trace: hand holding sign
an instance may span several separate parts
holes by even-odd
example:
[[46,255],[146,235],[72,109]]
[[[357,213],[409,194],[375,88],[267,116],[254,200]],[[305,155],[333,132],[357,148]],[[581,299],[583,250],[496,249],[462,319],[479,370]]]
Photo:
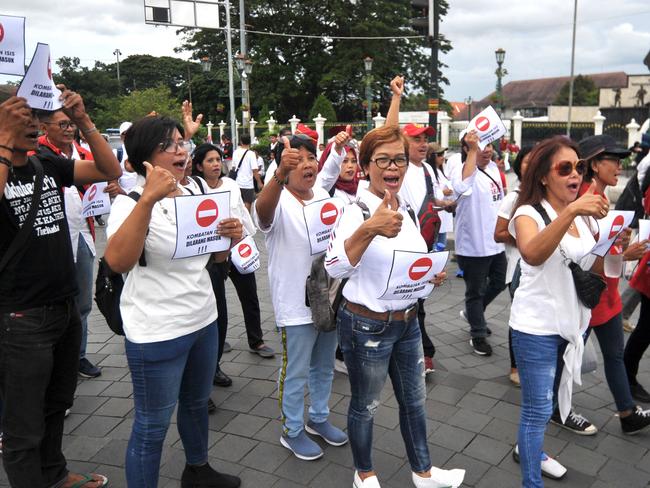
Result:
[[217,234],[223,237],[231,238],[232,242],[236,242],[242,239],[243,235],[243,228],[242,224],[240,220],[236,218],[225,218],[218,223],[217,228]]
[[592,183],[588,190],[583,195],[568,206],[569,210],[572,211],[574,216],[588,216],[596,218],[601,218],[607,215],[609,209],[609,205],[606,199],[599,195],[595,194],[596,188],[595,182]]
[[391,204],[392,197],[389,191],[385,190],[384,198],[375,212],[367,222],[371,225],[372,232],[376,235],[392,238],[398,235],[401,229],[403,217],[400,213],[391,209]]
[[472,152],[478,152],[479,148],[479,138],[475,130],[470,130],[465,136],[465,141],[469,147],[469,151]]
[[68,89],[63,84],[55,85],[61,92],[60,99],[62,103],[63,112],[74,122],[79,126],[89,118],[86,112],[82,97],[77,93]]
[[474,130],[476,131],[479,138],[479,149],[483,150],[487,145],[505,135],[507,131],[503,123],[493,107],[489,106],[470,121],[465,131],[461,132],[461,138],[467,132]]
[[176,190],[177,186],[176,181],[172,174],[167,170],[157,166],[153,167],[149,162],[145,161],[144,165],[146,169],[146,182],[142,196],[146,199],[151,199],[153,202],[160,201],[171,193]]
[[401,97],[404,92],[404,77],[398,75],[393,78],[390,83],[390,87],[394,97]]
[[300,159],[299,150],[291,147],[289,139],[285,136],[282,136],[282,141],[284,148],[282,152],[280,165],[277,167],[276,173],[281,180],[285,180],[288,176],[290,172],[294,170],[300,163]]
[[442,285],[447,277],[447,275],[446,271],[442,271],[442,272],[435,274],[431,280],[430,279],[430,283],[436,286],[438,286]]
[[648,250],[647,246],[650,241],[646,239],[639,242],[635,242],[629,245],[623,254],[624,261],[635,261],[640,260],[643,256]]

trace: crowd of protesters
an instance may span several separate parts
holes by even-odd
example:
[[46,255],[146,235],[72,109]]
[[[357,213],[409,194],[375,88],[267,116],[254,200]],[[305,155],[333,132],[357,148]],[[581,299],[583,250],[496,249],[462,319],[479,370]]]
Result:
[[[102,373],[86,356],[88,317],[92,308],[96,224],[104,221],[82,215],[82,200],[91,183],[103,181],[113,202],[106,226],[107,243],[102,263],[125,279],[119,303],[135,407],[132,431],[126,450],[126,477],[129,488],[157,487],[163,446],[174,410],[186,460],[180,483],[185,488],[227,488],[240,486],[240,478],[216,471],[208,462],[208,415],[217,408],[210,397],[213,385],[228,388],[233,382],[219,365],[227,348],[228,305],[225,283],[230,278],[241,304],[250,352],[271,359],[276,352],[264,342],[255,274],[233,265],[231,248],[261,231],[268,255],[268,281],[283,357],[278,379],[280,444],[306,462],[325,455],[314,436],[333,446],[351,445],[354,488],[379,488],[372,457],[373,420],[382,403],[381,392],[389,376],[399,408],[399,424],[416,488],[459,487],[466,470],[434,467],[427,444],[425,377],[434,372],[435,338],[427,332],[425,305],[437,297],[384,296],[397,253],[425,254],[446,251],[448,233],[455,232],[455,258],[465,285],[464,307],[457,312],[468,325],[469,349],[482,358],[493,354],[485,309],[508,286],[512,302],[509,324],[510,380],[521,389],[521,419],[513,456],[520,465],[524,488],[543,487],[542,476],[561,479],[568,470],[543,451],[544,432],[549,421],[580,435],[595,435],[599,429],[572,408],[573,383],[580,383],[583,352],[592,328],[603,354],[605,375],[624,434],[636,434],[650,427],[650,412],[640,407],[650,396],[637,379],[639,363],[650,343],[650,274],[648,241],[634,241],[626,228],[604,258],[589,253],[599,238],[597,221],[611,210],[605,189],[618,183],[622,160],[631,154],[608,136],[593,136],[576,143],[560,135],[519,150],[513,166],[521,185],[509,193],[500,157],[493,144],[481,145],[475,130],[460,133],[460,154],[446,159],[447,148],[427,141],[436,133],[432,127],[398,123],[404,80],[398,76],[391,81],[392,100],[385,126],[370,131],[358,142],[347,125],[321,147],[318,132],[304,125],[271,137],[271,164],[265,169],[246,134],[235,148],[226,136],[220,144],[191,142],[202,122],[186,101],[181,122],[154,114],[120,125],[121,146],[113,151],[87,115],[81,96],[61,85],[63,108],[52,112],[32,110],[23,98],[7,95],[0,102],[0,394],[2,401],[2,459],[12,488],[96,488],[109,484],[105,475],[72,473],[61,450],[65,417],[73,404],[78,375],[92,380]],[[179,198],[228,192],[229,217],[218,220],[217,235],[232,242],[229,249],[174,260],[182,213],[176,212]],[[629,283],[641,306],[638,324],[624,344],[625,312],[619,291],[619,276],[609,276],[605,264],[612,252],[637,265]],[[348,376],[351,394],[345,432],[329,421],[329,404],[335,368]],[[329,290],[338,292],[332,319],[325,323],[308,284],[321,270]],[[604,289],[593,305],[585,304],[575,278],[580,269],[604,276]],[[307,216],[330,203],[338,218],[318,230],[325,238],[316,240]],[[645,158],[640,158],[637,188],[649,200]],[[442,269],[426,284],[435,288],[449,279]]]

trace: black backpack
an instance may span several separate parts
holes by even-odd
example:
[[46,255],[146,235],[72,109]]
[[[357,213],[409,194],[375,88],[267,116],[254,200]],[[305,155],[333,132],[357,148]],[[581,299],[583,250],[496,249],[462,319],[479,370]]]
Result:
[[[121,273],[117,273],[112,270],[106,262],[104,257],[99,259],[98,271],[95,283],[95,301],[100,312],[104,317],[111,331],[118,335],[124,335],[123,323],[120,311],[120,301],[121,295],[124,285],[124,279]],[[137,202],[141,195],[137,192],[133,191],[127,195]],[[143,249],[142,253],[139,259],[139,266],[146,266],[146,262]]]

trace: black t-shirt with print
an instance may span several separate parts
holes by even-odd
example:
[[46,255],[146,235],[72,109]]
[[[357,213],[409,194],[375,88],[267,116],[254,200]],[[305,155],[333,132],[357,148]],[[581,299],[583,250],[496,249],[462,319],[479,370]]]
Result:
[[[18,262],[10,263],[0,276],[0,312],[12,312],[40,306],[74,296],[77,292],[74,264],[67,221],[65,215],[62,188],[73,185],[74,169],[74,161],[56,156],[38,156],[44,168],[43,190],[32,236],[25,251]],[[33,165],[29,162],[26,166],[16,167],[10,172],[0,205],[0,257],[5,254],[23,222],[28,216],[32,198],[35,175]]]

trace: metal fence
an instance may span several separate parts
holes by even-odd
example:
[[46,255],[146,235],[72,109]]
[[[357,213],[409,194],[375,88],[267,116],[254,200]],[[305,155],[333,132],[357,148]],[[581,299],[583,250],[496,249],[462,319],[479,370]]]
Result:
[[[565,135],[567,132],[567,122],[546,122],[524,121],[522,125],[522,144],[527,145],[534,144],[544,139],[557,135]],[[580,122],[571,124],[571,139],[578,141],[586,137],[594,134],[594,122]]]

